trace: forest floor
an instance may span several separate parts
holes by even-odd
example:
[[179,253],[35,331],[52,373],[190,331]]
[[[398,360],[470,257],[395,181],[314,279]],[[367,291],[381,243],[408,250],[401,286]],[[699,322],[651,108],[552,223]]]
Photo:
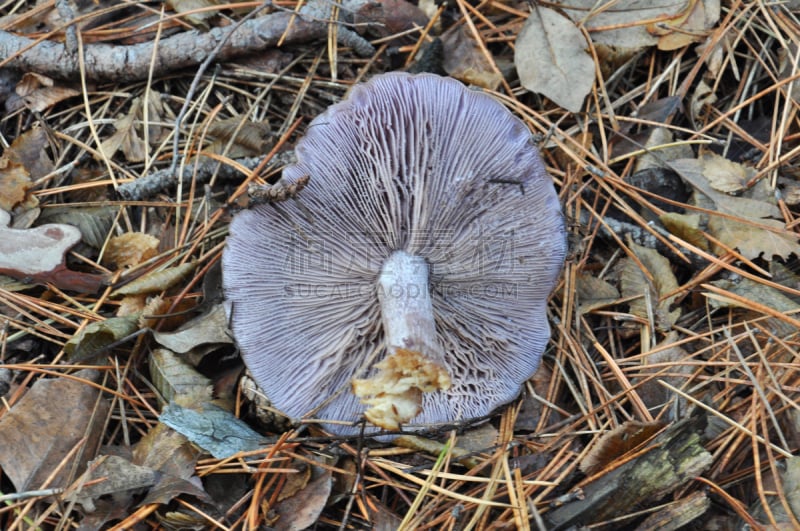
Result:
[[[566,0],[562,2],[362,0],[225,4],[218,0],[133,1],[10,0],[0,3],[0,147],[0,477],[1,529],[568,529],[800,529],[800,363],[800,243],[800,117],[800,4],[707,0]],[[494,96],[527,125],[556,184],[567,225],[570,250],[547,310],[553,333],[540,368],[517,399],[484,421],[388,440],[331,436],[312,424],[292,425],[272,411],[244,374],[223,307],[219,265],[232,216],[254,201],[252,184],[263,194],[297,194],[268,187],[276,182],[311,120],[372,75],[395,70],[447,74]]]

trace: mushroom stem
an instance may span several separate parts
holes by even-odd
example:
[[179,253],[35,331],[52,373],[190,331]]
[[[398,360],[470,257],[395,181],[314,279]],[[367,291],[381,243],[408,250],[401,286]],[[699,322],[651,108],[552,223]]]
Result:
[[424,258],[409,254],[404,251],[395,251],[383,265],[379,280],[378,295],[381,306],[381,313],[387,348],[390,355],[395,353],[399,348],[419,353],[428,360],[441,365],[443,361],[443,354],[437,340],[433,310],[428,284],[429,267]]

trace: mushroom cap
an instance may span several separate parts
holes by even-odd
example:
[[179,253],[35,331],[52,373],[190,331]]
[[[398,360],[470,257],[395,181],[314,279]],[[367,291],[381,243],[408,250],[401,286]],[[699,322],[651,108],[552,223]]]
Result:
[[[373,374],[372,367],[386,356],[377,287],[383,263],[396,249],[423,257],[427,263],[436,330],[453,385],[447,390],[423,394],[423,410],[408,427],[459,421],[486,415],[518,396],[522,384],[536,372],[550,335],[545,302],[560,274],[566,250],[565,228],[557,194],[526,126],[490,95],[467,89],[457,81],[428,74],[382,74],[353,89],[349,97],[315,118],[296,147],[297,163],[283,170],[283,180],[289,183],[308,175],[312,178],[297,200],[261,205],[238,214],[232,222],[223,261],[225,295],[232,303],[232,328],[249,370],[275,406],[289,416],[355,422],[366,408],[350,391],[351,380]],[[359,427],[330,423],[325,427],[339,434],[357,434]]]

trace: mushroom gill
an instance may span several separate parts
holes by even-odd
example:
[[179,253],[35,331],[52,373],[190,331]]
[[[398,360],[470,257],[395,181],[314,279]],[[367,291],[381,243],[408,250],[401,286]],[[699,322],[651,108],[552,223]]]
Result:
[[550,335],[545,303],[560,273],[566,249],[565,230],[558,198],[525,125],[489,95],[469,90],[455,80],[435,76],[394,73],[374,77],[314,120],[296,147],[297,163],[283,170],[286,185],[311,175],[310,181],[297,200],[263,205],[235,216],[223,260],[225,294],[233,304],[232,329],[252,375],[277,408],[294,418],[311,417],[325,421],[328,429],[341,435],[358,432],[352,424],[368,411],[367,418],[388,427],[416,427],[481,417],[518,396],[523,382],[535,373]]

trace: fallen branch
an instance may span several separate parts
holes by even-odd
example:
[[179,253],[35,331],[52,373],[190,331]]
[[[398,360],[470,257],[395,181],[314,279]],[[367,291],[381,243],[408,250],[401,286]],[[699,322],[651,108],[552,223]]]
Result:
[[[276,46],[280,41],[283,45],[306,42],[327,37],[328,25],[325,21],[305,18],[291,13],[280,12],[269,14],[246,22],[238,27],[215,28],[207,32],[191,30],[161,40],[154,51],[155,41],[131,45],[88,44],[84,48],[85,73],[88,79],[94,81],[130,82],[147,78],[153,61],[153,75],[156,77],[178,69],[188,68],[200,64],[227,38],[217,54],[217,60],[224,60]],[[0,31],[0,57],[9,58],[0,62],[0,66],[12,67],[28,72],[36,72],[53,78],[68,79],[77,78],[79,74],[79,57],[73,53],[62,43],[45,40],[40,42],[5,31]],[[340,28],[349,34],[354,32]]]
[[[166,168],[151,173],[136,180],[124,183],[117,188],[116,192],[122,199],[130,201],[139,201],[148,199],[177,185],[179,180],[175,172],[171,172],[171,168]],[[236,179],[243,180],[245,176],[234,166],[220,163],[210,159],[204,159],[199,162],[187,164],[181,171],[180,181],[187,185],[194,179],[197,184],[202,184],[209,181],[212,176],[216,174],[218,178],[223,180]],[[278,153],[273,159],[274,165],[281,166],[294,162],[294,151]],[[252,170],[262,161],[263,156],[238,159],[235,161],[242,167]]]

